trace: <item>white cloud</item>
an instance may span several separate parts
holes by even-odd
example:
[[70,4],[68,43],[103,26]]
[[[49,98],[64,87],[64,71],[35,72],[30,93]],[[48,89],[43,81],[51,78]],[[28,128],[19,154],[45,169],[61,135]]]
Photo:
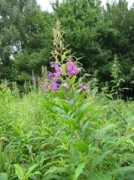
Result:
[[[52,0],[36,0],[38,4],[40,5],[42,10],[52,11],[52,7],[51,7],[50,1],[52,1]],[[112,2],[113,0],[102,0],[102,5],[104,5],[104,7],[107,2]],[[134,3],[134,0],[127,0],[129,4],[129,7]],[[62,1],[62,0],[59,1]],[[54,1],[54,0],[53,0]]]

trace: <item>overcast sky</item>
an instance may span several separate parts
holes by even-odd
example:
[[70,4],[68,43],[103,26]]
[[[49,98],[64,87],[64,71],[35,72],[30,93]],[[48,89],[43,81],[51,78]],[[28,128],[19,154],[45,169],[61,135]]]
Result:
[[[37,0],[37,2],[41,7],[42,11],[43,10],[53,11],[52,10],[50,3],[51,0]],[[129,4],[129,8],[134,2],[134,0],[127,0]],[[107,4],[105,3],[112,0],[101,0],[103,5]],[[61,1],[63,0],[59,0]],[[53,1],[54,1],[55,0],[53,0]]]

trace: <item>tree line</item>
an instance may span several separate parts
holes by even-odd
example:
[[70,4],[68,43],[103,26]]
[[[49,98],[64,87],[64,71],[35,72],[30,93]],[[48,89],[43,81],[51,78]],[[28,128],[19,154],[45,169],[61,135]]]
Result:
[[12,82],[16,81],[18,84],[22,84],[26,81],[30,81],[33,73],[37,77],[41,75],[41,66],[47,66],[50,60],[51,55],[50,53],[53,46],[53,29],[55,26],[57,20],[59,20],[64,31],[65,32],[64,37],[66,45],[68,44],[77,57],[81,57],[80,62],[88,73],[90,74],[89,81],[93,78],[97,79],[98,84],[100,88],[107,85],[109,89],[111,89],[116,86],[120,88],[125,96],[133,96],[134,86],[134,10],[134,6],[128,9],[128,3],[124,0],[119,0],[119,2],[109,3],[106,4],[106,8],[103,8],[99,0],[65,0],[60,4],[58,0],[52,3],[53,12],[41,11],[40,7],[37,4],[36,0],[0,0],[0,81],[6,79]]

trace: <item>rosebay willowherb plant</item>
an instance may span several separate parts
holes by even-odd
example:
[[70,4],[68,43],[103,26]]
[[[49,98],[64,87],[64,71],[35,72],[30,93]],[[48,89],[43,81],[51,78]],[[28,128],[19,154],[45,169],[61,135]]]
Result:
[[82,68],[78,62],[77,59],[74,62],[74,57],[72,53],[71,55],[71,50],[68,50],[67,47],[64,46],[64,41],[63,37],[64,33],[62,31],[60,27],[60,23],[58,22],[56,27],[54,30],[54,39],[53,46],[54,44],[54,49],[51,54],[52,54],[52,60],[50,63],[50,67],[51,69],[52,70],[47,72],[47,76],[43,82],[41,82],[41,88],[44,92],[49,91],[56,91],[60,89],[60,88],[64,88],[67,92],[68,91],[73,87],[71,86],[75,86],[83,91],[86,91],[88,88],[88,84],[84,83],[82,83],[82,77],[80,81],[78,77],[82,71]]

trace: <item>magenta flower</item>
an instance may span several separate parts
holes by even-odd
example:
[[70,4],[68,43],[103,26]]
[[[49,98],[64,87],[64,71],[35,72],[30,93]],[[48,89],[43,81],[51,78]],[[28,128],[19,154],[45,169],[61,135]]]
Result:
[[48,77],[56,82],[57,80],[58,82],[58,74],[56,73],[49,72],[48,75]]
[[88,89],[87,85],[82,85],[81,88],[84,92],[85,91]]
[[54,68],[56,69],[55,70],[58,75],[62,74],[62,68],[58,66]]
[[58,66],[58,62],[54,61],[56,62],[52,62],[50,63],[52,68],[56,68]]
[[54,61],[56,62],[51,62],[51,67],[55,69],[55,70],[58,75],[62,74],[62,68],[60,67],[59,66],[58,62]]
[[69,60],[66,64],[67,71],[67,75],[74,75],[72,74],[77,75],[79,72],[77,66],[72,62],[74,61]]
[[48,71],[48,76],[51,80],[52,79],[55,77],[54,74],[55,73],[49,72]]
[[54,82],[52,82],[51,85],[51,90],[53,91],[57,91],[58,89],[58,85],[59,87],[58,83]]

